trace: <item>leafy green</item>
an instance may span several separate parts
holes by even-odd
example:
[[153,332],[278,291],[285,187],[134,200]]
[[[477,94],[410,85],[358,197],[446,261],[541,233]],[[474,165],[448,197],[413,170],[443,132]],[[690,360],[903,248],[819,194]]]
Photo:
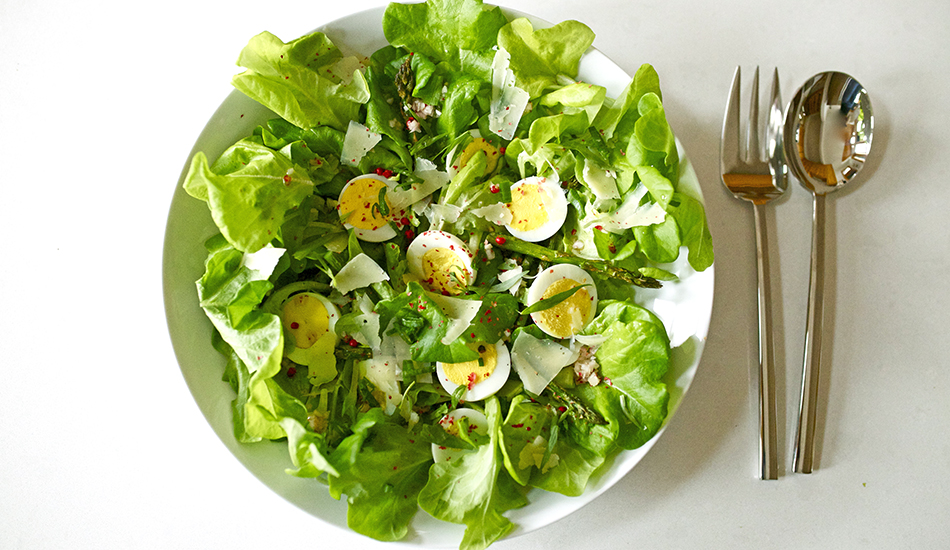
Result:
[[417,511],[417,496],[426,483],[428,469],[432,461],[430,443],[415,440],[407,430],[377,407],[360,416],[352,428],[352,434],[342,441],[330,456],[330,461],[336,468],[339,475],[329,477],[329,494],[338,499],[346,493],[348,505],[347,518],[348,526],[355,531],[378,540],[391,541],[404,539],[410,521]]
[[501,414],[498,398],[492,397],[486,401],[485,406],[490,442],[452,461],[435,463],[430,468],[428,481],[419,495],[419,504],[422,509],[438,519],[467,526],[459,549],[466,550],[483,549],[509,532],[514,525],[502,514],[508,510],[524,506],[527,502],[522,491],[511,480],[503,466],[503,459],[499,450]]
[[378,302],[375,310],[380,316],[380,327],[384,330],[393,322],[392,330],[410,344],[411,358],[416,361],[438,361],[456,363],[478,359],[478,353],[469,348],[463,341],[457,339],[447,343],[443,342],[451,325],[450,320],[433,299],[429,297],[421,285],[416,282],[409,282],[406,291],[391,299]]
[[216,225],[235,248],[245,252],[255,252],[276,238],[285,215],[313,191],[313,185],[305,169],[300,169],[285,155],[249,138],[240,141],[227,150],[213,165],[209,166],[206,156],[201,152],[195,153],[183,186],[190,195],[207,202]]
[[594,34],[588,26],[576,21],[566,21],[549,28],[534,30],[530,22],[524,18],[517,18],[498,32],[498,45],[506,50],[511,56],[510,68],[516,76],[519,87],[527,91],[531,98],[539,97],[547,88],[558,86],[560,77],[574,78],[577,74],[581,57],[593,43]]
[[[670,345],[666,330],[661,321],[651,311],[629,302],[611,301],[602,304],[603,309],[585,330],[586,334],[598,334],[606,338],[595,353],[604,382],[622,395],[619,404],[627,422],[635,424],[638,428],[633,435],[622,438],[618,443],[624,448],[635,448],[651,437],[658,431],[666,417],[669,393],[662,379],[670,366]],[[607,416],[611,416],[603,406],[596,408]]]
[[244,264],[245,254],[237,250],[219,236],[208,241],[209,254],[204,275],[197,283],[200,304],[229,351],[228,372],[238,395],[234,404],[235,416],[235,434],[238,440],[246,442],[283,437],[285,433],[277,421],[281,417],[293,417],[304,422],[307,414],[302,404],[284,391],[271,379],[280,369],[283,350],[283,334],[279,318],[258,308],[263,295],[272,287],[267,278],[271,273],[250,269]]
[[421,53],[436,62],[448,62],[455,67],[461,67],[463,55],[466,51],[477,52],[489,50],[494,46],[498,32],[508,22],[500,8],[484,6],[482,0],[430,0],[426,3],[412,4],[390,3],[383,16],[383,33],[390,44],[408,51]]
[[264,32],[251,39],[239,56],[238,64],[247,70],[233,77],[232,84],[239,90],[259,102],[290,122],[302,128],[311,128],[323,125],[344,131],[350,121],[358,118],[360,106],[369,99],[369,93],[362,73],[356,70],[359,64],[348,64],[336,46],[322,33],[313,33],[285,44],[271,33]]
[[674,196],[674,202],[679,203],[669,212],[679,226],[681,239],[688,249],[688,260],[692,268],[698,271],[703,271],[713,264],[714,256],[711,233],[710,234],[703,205],[697,200],[687,195],[678,192]]

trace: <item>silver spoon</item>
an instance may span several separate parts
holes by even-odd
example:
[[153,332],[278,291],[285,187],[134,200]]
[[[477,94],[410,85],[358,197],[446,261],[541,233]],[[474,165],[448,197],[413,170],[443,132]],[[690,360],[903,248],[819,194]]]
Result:
[[804,187],[814,194],[814,204],[811,263],[801,398],[797,434],[793,457],[794,472],[809,473],[813,470],[819,370],[820,365],[823,307],[824,241],[824,207],[826,195],[843,187],[853,179],[863,166],[870,150],[873,127],[873,115],[867,91],[852,77],[840,72],[823,72],[809,79],[793,96],[786,111],[784,131],[784,145],[788,168]]

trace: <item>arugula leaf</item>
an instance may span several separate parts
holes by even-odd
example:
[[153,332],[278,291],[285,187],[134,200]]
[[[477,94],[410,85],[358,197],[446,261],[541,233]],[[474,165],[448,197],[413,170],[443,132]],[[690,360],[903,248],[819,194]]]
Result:
[[291,417],[285,417],[278,422],[287,434],[287,440],[291,458],[296,470],[287,470],[290,474],[299,477],[320,477],[324,472],[337,477],[339,473],[331,464],[327,456],[327,444],[324,436],[305,429],[303,424]]
[[581,289],[590,286],[585,284],[572,287],[569,289],[558,293],[548,298],[543,299],[530,306],[522,311],[521,314],[524,315],[547,310],[568,299]]
[[456,339],[447,344],[442,341],[446,336],[450,325],[450,320],[442,311],[436,302],[429,298],[422,286],[416,282],[409,282],[405,291],[387,300],[382,300],[377,303],[375,310],[380,316],[380,327],[385,330],[393,323],[391,330],[402,337],[410,346],[411,357],[414,361],[459,363],[478,359],[478,353],[468,347],[462,339]]

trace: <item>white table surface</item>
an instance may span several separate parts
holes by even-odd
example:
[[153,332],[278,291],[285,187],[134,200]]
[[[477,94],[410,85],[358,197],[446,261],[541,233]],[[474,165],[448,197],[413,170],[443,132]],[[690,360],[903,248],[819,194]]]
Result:
[[[550,527],[494,545],[497,550],[567,548],[950,548],[950,338],[949,184],[944,168],[950,91],[950,4],[944,0],[836,2],[561,0],[510,0],[504,5],[554,22],[578,18],[597,32],[595,45],[631,73],[643,62],[653,63],[661,77],[667,114],[702,180],[716,253],[716,295],[711,330],[698,375],[669,428],[643,462],[601,498]],[[201,548],[392,548],[323,524],[270,492],[229,453],[199,412],[179,372],[166,329],[162,299],[161,254],[168,206],[195,138],[230,88],[235,58],[250,36],[266,29],[288,40],[342,15],[385,4],[378,0],[259,2],[88,2],[0,0],[0,155],[3,159],[0,224],[4,254],[0,269],[0,549]],[[792,180],[789,195],[771,209],[782,477],[769,483],[755,479],[757,415],[753,387],[757,358],[753,210],[724,191],[717,172],[721,120],[733,70],[780,68],[784,100],[813,73],[832,68],[850,73],[869,89],[876,116],[872,156],[858,183],[829,200],[826,365],[822,378],[818,469],[811,475],[789,474],[800,378],[809,262],[811,196]]]

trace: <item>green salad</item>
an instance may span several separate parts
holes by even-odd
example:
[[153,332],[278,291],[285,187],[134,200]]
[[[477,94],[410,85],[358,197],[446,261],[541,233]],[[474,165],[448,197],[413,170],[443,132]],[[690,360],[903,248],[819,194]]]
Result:
[[678,189],[679,159],[654,68],[644,64],[617,98],[596,84],[577,81],[579,63],[594,41],[593,31],[575,20],[540,29],[476,0],[431,0],[422,4],[389,4],[381,24],[388,46],[350,57],[320,31],[286,43],[266,32],[252,38],[240,55],[234,86],[276,114],[214,160],[196,152],[183,185],[188,194],[207,203],[219,233],[208,240],[204,275],[196,282],[200,304],[213,325],[213,346],[227,358],[224,378],[237,394],[232,404],[234,435],[241,442],[286,441],[294,475],[321,481],[335,499],[347,498],[347,522],[354,531],[385,542],[405,538],[418,511],[466,527],[460,548],[484,549],[514,528],[504,512],[528,505],[532,488],[577,497],[613,454],[643,445],[659,431],[668,413],[669,393],[663,378],[670,365],[670,339],[661,319],[635,302],[640,289],[678,284],[670,265],[682,254],[696,272],[712,266],[713,251],[702,202]]

